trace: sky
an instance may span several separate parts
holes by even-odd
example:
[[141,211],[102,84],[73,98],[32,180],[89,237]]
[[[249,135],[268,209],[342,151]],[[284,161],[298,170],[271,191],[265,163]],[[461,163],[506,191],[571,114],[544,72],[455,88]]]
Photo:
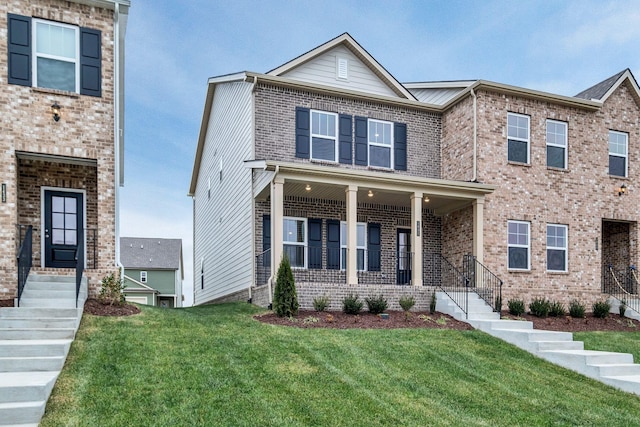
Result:
[[208,78],[242,71],[267,72],[343,33],[347,32],[400,82],[407,82],[481,79],[564,95],[571,96],[627,68],[640,79],[640,0],[627,1],[585,0],[570,1],[548,0],[477,1],[451,0],[284,1],[150,0],[132,0],[126,36],[125,95],[125,187],[121,189],[120,216],[121,237],[182,238],[185,272],[184,288],[185,305],[191,305],[193,297],[192,199],[187,196],[204,105]]

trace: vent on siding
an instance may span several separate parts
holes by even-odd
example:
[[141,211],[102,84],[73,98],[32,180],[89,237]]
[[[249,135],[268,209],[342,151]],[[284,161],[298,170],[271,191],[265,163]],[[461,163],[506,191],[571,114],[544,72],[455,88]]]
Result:
[[348,78],[348,60],[345,58],[338,57],[337,60],[337,65],[336,69],[337,73],[337,78],[343,80],[347,80]]

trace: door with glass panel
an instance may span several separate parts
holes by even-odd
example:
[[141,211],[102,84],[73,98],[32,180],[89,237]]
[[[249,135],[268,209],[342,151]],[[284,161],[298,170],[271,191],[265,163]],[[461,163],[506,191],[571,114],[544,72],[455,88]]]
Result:
[[79,239],[83,238],[83,193],[52,191],[45,191],[44,214],[45,218],[44,241],[44,249],[45,267],[74,268],[76,263],[75,258]]
[[397,229],[397,264],[396,268],[397,276],[397,284],[402,285],[406,285],[411,283],[411,233],[410,229]]

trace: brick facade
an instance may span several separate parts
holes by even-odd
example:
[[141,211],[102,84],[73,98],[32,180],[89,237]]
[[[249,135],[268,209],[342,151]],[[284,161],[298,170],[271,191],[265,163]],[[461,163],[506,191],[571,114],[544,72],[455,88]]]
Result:
[[[0,4],[0,69],[0,105],[3,111],[0,117],[0,182],[6,184],[6,201],[0,205],[0,298],[11,298],[15,296],[17,279],[15,260],[18,236],[17,224],[31,224],[36,227],[34,235],[34,266],[37,271],[40,264],[40,186],[46,186],[86,190],[87,227],[97,229],[97,268],[88,268],[85,274],[89,279],[90,294],[96,294],[102,277],[115,269],[115,239],[114,114],[114,14],[111,10],[59,0],[9,0]],[[69,92],[8,84],[7,79],[7,13],[50,20],[101,31],[102,62],[101,97],[87,96]],[[56,101],[61,107],[61,119],[56,123],[52,118],[51,107]],[[29,160],[34,154],[46,156],[46,161]],[[47,269],[47,272],[65,274],[62,270]]]

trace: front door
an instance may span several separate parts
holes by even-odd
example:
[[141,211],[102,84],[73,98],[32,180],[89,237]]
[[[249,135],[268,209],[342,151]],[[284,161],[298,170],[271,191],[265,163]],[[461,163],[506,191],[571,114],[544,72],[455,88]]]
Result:
[[44,249],[45,267],[72,268],[76,265],[75,257],[79,239],[84,238],[83,227],[83,194],[81,193],[45,190],[44,217]]
[[411,258],[410,235],[410,229],[397,229],[397,284],[402,285],[410,284],[411,280]]

